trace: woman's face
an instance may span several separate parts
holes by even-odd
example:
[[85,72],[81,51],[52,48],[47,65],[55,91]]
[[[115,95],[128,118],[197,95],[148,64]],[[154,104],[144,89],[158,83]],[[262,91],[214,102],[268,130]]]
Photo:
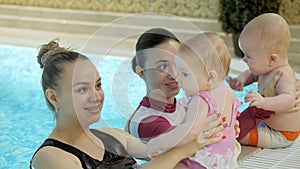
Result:
[[175,66],[175,55],[181,44],[173,40],[171,40],[156,46],[153,48],[147,50],[146,56],[147,56],[142,73],[142,77],[145,81],[147,86],[147,95],[152,98],[158,100],[165,101],[169,101],[173,102],[174,97],[178,94],[180,89],[178,84],[176,80],[175,81],[177,74],[177,70]]
[[100,118],[100,113],[102,109],[104,98],[104,94],[101,85],[101,79],[95,66],[88,60],[78,59],[75,64],[70,63],[65,65],[62,81],[61,91],[58,98],[61,109],[64,113],[66,117],[70,119],[76,120],[78,119],[81,125],[88,126],[93,123],[98,121]]

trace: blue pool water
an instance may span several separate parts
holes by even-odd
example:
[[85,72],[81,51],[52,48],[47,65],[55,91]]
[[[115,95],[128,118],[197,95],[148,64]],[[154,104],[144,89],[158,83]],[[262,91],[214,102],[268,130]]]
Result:
[[[1,79],[0,84],[0,102],[1,106],[0,113],[0,117],[1,121],[0,126],[0,168],[5,168],[19,169],[28,168],[30,160],[35,150],[44,140],[48,136],[54,125],[54,119],[53,115],[48,109],[45,103],[40,83],[40,79],[42,71],[36,61],[37,49],[29,48],[0,45],[0,75]],[[103,87],[105,94],[105,101],[100,122],[91,127],[114,127],[123,129],[127,119],[137,106],[144,95],[146,90],[143,81],[131,72],[130,58],[114,57],[103,57],[96,65],[103,80]],[[256,85],[249,86],[242,92],[235,92],[242,102],[243,96],[251,90],[256,90]],[[248,105],[244,103],[240,110],[242,110]]]

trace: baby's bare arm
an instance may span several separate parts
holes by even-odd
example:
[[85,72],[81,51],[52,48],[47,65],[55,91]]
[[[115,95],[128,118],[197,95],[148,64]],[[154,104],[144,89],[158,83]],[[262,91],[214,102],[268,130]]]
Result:
[[275,87],[275,92],[277,95],[273,97],[266,97],[263,103],[265,105],[261,108],[268,110],[271,110],[277,112],[286,112],[294,107],[295,103],[295,78],[293,74],[288,74],[290,73],[283,72],[277,83]]
[[243,80],[244,86],[246,86],[252,84],[253,82],[257,82],[258,80],[258,76],[251,73],[251,72],[249,69],[245,71],[240,75],[239,76],[238,78],[241,78],[242,82]]
[[252,74],[250,70],[249,69],[243,72],[236,78],[232,78],[230,77],[226,79],[232,89],[236,90],[241,91],[244,89],[242,88],[252,83],[257,81],[257,76]]
[[[271,81],[267,86],[264,91],[264,96],[268,97],[272,97],[278,94],[276,92],[275,90],[275,87],[282,74],[281,70],[280,72],[279,70]],[[293,108],[287,111],[281,112],[275,112],[278,113],[278,114],[286,112],[289,113],[299,112],[300,110],[300,80],[298,79],[296,79],[295,90],[295,103]]]
[[187,114],[186,123],[190,123],[192,126],[191,131],[187,133],[187,134],[184,138],[179,144],[180,145],[182,145],[194,139],[196,135],[200,135],[199,134],[202,130],[203,126],[208,114],[209,108],[207,102],[201,97],[193,97],[190,102],[188,107]]

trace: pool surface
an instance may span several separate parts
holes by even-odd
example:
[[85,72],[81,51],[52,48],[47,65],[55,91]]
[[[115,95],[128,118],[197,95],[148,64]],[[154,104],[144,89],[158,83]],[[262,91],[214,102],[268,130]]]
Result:
[[[0,117],[1,120],[0,127],[1,132],[0,137],[0,168],[4,168],[21,169],[29,167],[29,162],[34,152],[50,133],[54,125],[54,116],[48,109],[45,102],[40,81],[42,71],[36,61],[37,49],[30,48],[0,45],[0,64],[1,68],[0,75],[1,79],[0,84],[0,104],[1,102]],[[131,59],[122,57],[107,56],[100,59],[96,64],[102,78],[103,88],[105,95],[105,100],[100,122],[96,123],[91,127],[114,127],[123,129],[127,119],[138,105],[145,93],[146,89],[142,80],[131,71]],[[251,90],[256,90],[256,85],[247,86],[242,92],[234,92],[242,102],[243,96]],[[249,104],[243,104],[240,110],[242,110]]]

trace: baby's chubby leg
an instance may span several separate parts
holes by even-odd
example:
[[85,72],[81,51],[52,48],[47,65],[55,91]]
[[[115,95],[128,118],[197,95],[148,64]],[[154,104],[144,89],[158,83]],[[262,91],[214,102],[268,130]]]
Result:
[[236,119],[239,121],[240,133],[238,138],[236,139],[239,141],[247,135],[252,129],[256,128],[261,121],[267,119],[271,117],[274,113],[273,111],[268,111],[261,109],[258,108],[254,106],[253,107],[249,107],[241,113],[241,115]]
[[284,147],[289,145],[294,141],[290,141],[279,131],[277,131],[265,125],[264,122],[261,122],[258,127],[259,128],[252,129],[249,134],[248,134],[243,138],[240,141],[242,144],[255,146],[263,148],[279,148]]
[[[270,127],[266,125],[265,125],[263,120],[262,119],[258,126],[250,131],[244,138],[240,138],[239,143],[244,144],[251,145],[264,148],[280,148],[288,146],[293,142],[299,137],[300,131],[283,131],[275,130]],[[256,120],[257,123],[260,120]]]
[[[274,112],[261,109],[258,108],[254,106],[253,107],[249,107],[241,113],[241,115],[236,119],[239,121],[240,125],[240,134],[237,140],[243,142],[242,140],[252,129],[256,128],[259,123],[263,120],[270,118],[271,115],[275,113]],[[269,97],[270,96],[275,96],[276,94],[275,87],[282,74],[282,72],[278,71],[273,78],[269,83],[264,90],[264,95]],[[248,140],[247,138],[244,140]]]

